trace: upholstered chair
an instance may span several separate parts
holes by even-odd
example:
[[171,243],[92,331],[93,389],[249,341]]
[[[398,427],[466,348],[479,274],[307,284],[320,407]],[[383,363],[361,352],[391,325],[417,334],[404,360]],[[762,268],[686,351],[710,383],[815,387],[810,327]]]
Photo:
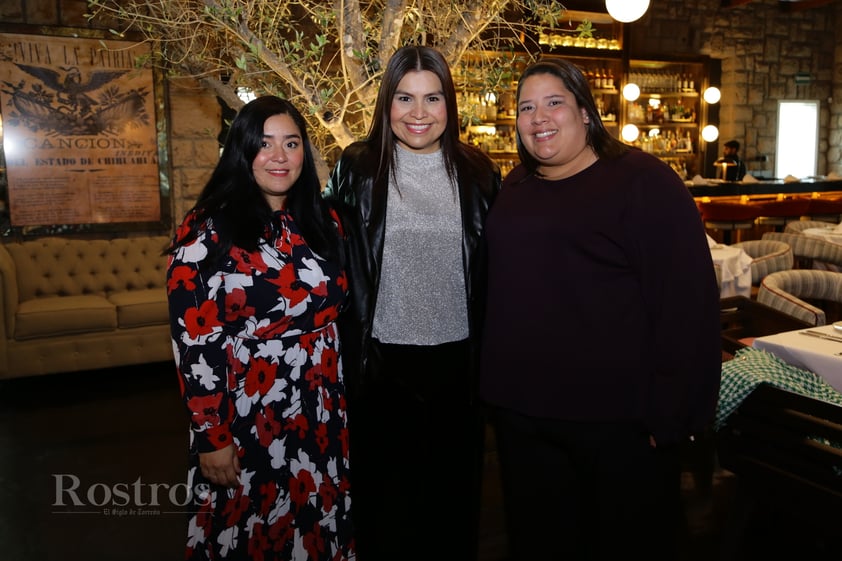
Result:
[[824,325],[829,322],[826,310],[815,304],[835,306],[837,310],[842,302],[842,273],[821,270],[799,269],[798,270],[780,271],[769,274],[761,282],[756,301],[813,325]]

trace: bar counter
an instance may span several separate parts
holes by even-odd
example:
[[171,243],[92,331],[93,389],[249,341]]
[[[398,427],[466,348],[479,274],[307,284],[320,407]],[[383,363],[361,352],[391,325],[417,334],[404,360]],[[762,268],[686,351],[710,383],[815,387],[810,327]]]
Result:
[[781,180],[758,180],[758,182],[724,182],[720,180],[709,179],[707,185],[698,185],[691,182],[685,182],[694,198],[707,197],[737,197],[757,195],[797,194],[810,193],[842,192],[842,180],[808,179],[792,182],[785,182]]

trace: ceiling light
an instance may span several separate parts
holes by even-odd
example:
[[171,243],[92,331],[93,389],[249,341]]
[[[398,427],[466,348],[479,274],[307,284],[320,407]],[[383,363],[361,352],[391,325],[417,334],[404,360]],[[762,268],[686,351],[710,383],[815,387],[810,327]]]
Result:
[[639,134],[639,130],[637,126],[633,124],[628,124],[623,127],[621,132],[622,138],[627,142],[633,142],[638,139]]
[[624,99],[628,101],[634,101],[639,98],[640,93],[640,89],[638,85],[634,83],[629,83],[624,86],[622,91]]
[[605,5],[610,16],[617,21],[627,23],[635,21],[644,15],[650,4],[650,0],[606,0]]
[[703,98],[707,104],[714,104],[720,101],[721,97],[721,93],[719,89],[715,87],[711,86],[706,89],[703,94]]
[[702,129],[701,134],[703,139],[707,142],[712,142],[717,140],[719,136],[719,132],[718,128],[714,125],[707,125]]

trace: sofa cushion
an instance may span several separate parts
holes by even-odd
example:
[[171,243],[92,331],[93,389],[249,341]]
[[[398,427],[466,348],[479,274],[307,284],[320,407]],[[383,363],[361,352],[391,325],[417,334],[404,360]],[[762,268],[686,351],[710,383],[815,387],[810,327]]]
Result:
[[22,340],[43,337],[67,335],[67,334],[115,330],[117,326],[117,316],[116,307],[103,296],[87,295],[79,296],[43,297],[20,303],[16,317],[15,339]]
[[116,306],[118,324],[120,328],[127,328],[151,325],[168,324],[169,320],[166,290],[162,288],[134,290],[109,294],[108,300]]

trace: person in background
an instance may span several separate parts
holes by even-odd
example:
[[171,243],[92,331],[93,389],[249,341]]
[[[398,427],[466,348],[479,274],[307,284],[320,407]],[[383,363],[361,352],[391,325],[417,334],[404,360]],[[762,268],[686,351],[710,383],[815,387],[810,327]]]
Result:
[[350,513],[350,479],[345,387],[336,319],[347,298],[343,240],[337,217],[323,199],[303,116],[289,102],[270,95],[246,103],[233,121],[219,162],[197,201],[178,228],[171,246],[167,279],[172,336],[181,390],[190,418],[189,488],[198,493],[189,521],[187,559],[222,559],[347,560],[356,558]]
[[409,46],[398,49],[388,62],[376,101],[373,122],[366,139],[346,147],[332,173],[324,196],[348,206],[349,272],[352,301],[343,338],[345,356],[357,379],[349,403],[351,445],[354,464],[355,518],[360,560],[472,560],[476,554],[483,426],[475,398],[478,343],[484,287],[481,249],[484,219],[500,184],[499,170],[484,153],[460,141],[455,88],[446,62],[439,52],[429,47]]
[[736,140],[730,140],[724,144],[722,161],[735,164],[726,168],[725,180],[730,181],[741,181],[747,172],[745,162],[739,157],[740,143]]
[[573,63],[557,59],[533,63],[522,74],[517,89],[517,143],[521,164],[508,175],[487,220],[488,268],[488,304],[482,344],[480,392],[483,400],[492,408],[511,556],[514,561],[577,559],[676,559],[676,522],[681,519],[679,446],[707,428],[714,417],[720,374],[719,298],[712,261],[698,210],[680,178],[663,162],[612,137],[602,125],[586,79]]

